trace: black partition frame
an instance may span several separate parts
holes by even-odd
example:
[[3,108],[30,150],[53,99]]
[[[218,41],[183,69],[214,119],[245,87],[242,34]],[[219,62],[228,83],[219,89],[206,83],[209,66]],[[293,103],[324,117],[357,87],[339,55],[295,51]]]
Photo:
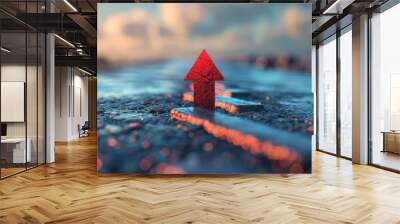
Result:
[[[315,137],[316,145],[316,150],[325,153],[343,158],[348,160],[352,160],[352,158],[342,155],[341,150],[341,133],[340,102],[341,104],[340,97],[340,83],[341,79],[340,54],[340,37],[347,32],[351,32],[351,23],[350,23],[343,27],[336,26],[336,32],[319,41],[316,45],[316,68],[315,72],[316,76],[316,100],[315,104],[316,108],[316,119],[315,123],[316,129],[316,139]],[[319,147],[319,109],[319,65],[319,46],[323,43],[327,41],[333,41],[336,40],[336,62],[335,60],[336,66],[336,152],[334,153],[324,150]]]
[[[25,35],[25,71],[24,100],[25,146],[25,165],[24,169],[6,176],[2,172],[3,168],[0,159],[0,180],[4,179],[37,167],[47,163],[47,155],[46,151],[47,145],[47,102],[46,95],[47,97],[47,42],[46,33],[38,30],[16,18],[9,17],[17,22],[21,24],[24,29],[16,31],[6,31],[2,29],[2,24],[0,21],[0,46],[3,46],[2,39],[3,34],[8,33],[20,33]],[[32,166],[28,166],[27,158],[28,136],[28,127],[27,104],[28,63],[28,33],[35,35],[36,37],[36,50],[35,48],[36,63],[36,85],[36,136],[32,136],[36,138],[36,159],[35,163],[28,163]],[[41,96],[43,115],[39,118],[39,67],[40,63],[39,58],[43,60],[41,73],[42,91]],[[32,4],[36,4],[36,12],[39,13],[39,3],[43,3],[45,1],[35,0],[19,1],[25,5],[25,12],[28,12],[28,3]],[[39,121],[42,121],[42,148],[39,150]],[[0,83],[2,80],[2,68],[5,55],[0,51]],[[0,84],[0,112],[1,110],[1,86]],[[0,157],[1,159],[2,148],[2,144],[0,144]],[[39,151],[43,153],[39,161]],[[1,122],[1,112],[0,114],[0,124]],[[40,46],[43,48],[39,51]],[[0,9],[4,12],[0,5]],[[39,44],[40,39],[42,45]]]

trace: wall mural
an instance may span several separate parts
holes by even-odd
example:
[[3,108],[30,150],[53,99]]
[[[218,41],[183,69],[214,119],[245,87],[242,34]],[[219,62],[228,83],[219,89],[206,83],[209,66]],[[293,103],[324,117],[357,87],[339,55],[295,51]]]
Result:
[[268,173],[311,173],[311,136],[313,132],[313,96],[311,90],[311,8],[309,4],[220,3],[216,4],[185,3],[139,4],[103,3],[98,5],[98,106],[97,110],[98,128],[98,150],[97,169],[99,173],[172,174],[235,174]]

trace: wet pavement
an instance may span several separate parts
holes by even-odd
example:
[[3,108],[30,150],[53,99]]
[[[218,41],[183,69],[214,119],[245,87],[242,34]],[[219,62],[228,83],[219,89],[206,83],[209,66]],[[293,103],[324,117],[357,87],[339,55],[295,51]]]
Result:
[[[143,174],[160,173],[217,174],[258,173],[273,173],[290,172],[289,168],[280,166],[273,160],[264,155],[251,152],[220,139],[216,138],[198,126],[172,119],[170,113],[172,109],[182,107],[190,107],[191,103],[182,101],[182,94],[190,89],[190,83],[182,81],[187,65],[183,63],[170,62],[150,68],[149,65],[100,74],[99,79],[98,118],[99,138],[98,157],[100,162],[99,173],[134,173]],[[244,90],[250,94],[244,94],[240,99],[262,103],[263,108],[259,110],[243,112],[234,116],[289,133],[299,134],[304,142],[310,143],[311,139],[313,110],[312,96],[307,87],[311,83],[309,75],[271,70],[267,71],[247,68],[246,78],[239,75],[234,75],[242,72],[243,68],[223,64],[218,65],[226,80],[223,84],[228,88]],[[311,166],[310,153],[300,153],[304,161],[304,172],[310,172]],[[153,72],[158,70],[164,75],[160,78],[156,78]],[[138,81],[138,74],[153,74],[144,77]],[[219,113],[229,114],[225,110],[217,109]],[[293,141],[289,137],[288,142]]]

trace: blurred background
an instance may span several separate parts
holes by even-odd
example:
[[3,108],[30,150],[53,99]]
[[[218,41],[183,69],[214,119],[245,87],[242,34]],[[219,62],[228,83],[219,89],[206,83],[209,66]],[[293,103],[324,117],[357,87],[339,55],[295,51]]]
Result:
[[[249,84],[243,87],[259,89],[276,87],[294,91],[298,90],[310,92],[311,88],[310,68],[311,64],[311,25],[311,8],[306,4],[230,4],[98,4],[98,44],[99,96],[112,96],[124,94],[132,94],[144,92],[172,92],[180,88],[183,77],[197,58],[201,50],[205,49],[215,61],[224,76],[228,76],[226,82]],[[279,76],[294,74],[308,77],[293,77]]]
[[[183,79],[203,49],[207,51],[224,77],[224,81],[219,83],[217,88],[247,93],[242,99],[263,104],[261,110],[244,112],[235,116],[290,133],[300,134],[299,140],[303,143],[293,148],[305,163],[300,172],[311,172],[311,144],[313,101],[311,90],[311,4],[239,4],[235,3],[201,4],[167,4],[98,4],[98,38],[97,42],[98,72],[98,105],[97,109],[98,141],[99,172],[104,173],[252,173],[274,173],[289,172],[289,168],[280,166],[263,155],[254,154],[239,147],[214,137],[198,127],[171,119],[170,111],[175,108],[193,105],[182,100],[182,94],[189,91],[191,82],[185,82]],[[222,113],[227,112],[216,109]]]
[[241,61],[256,64],[261,67],[274,66],[281,68],[292,68],[298,70],[309,71],[310,48],[311,42],[311,8],[306,4],[239,4],[234,4],[98,4],[98,57],[100,61],[99,66],[104,68],[130,64],[145,63],[180,58],[194,60],[202,49],[206,49],[213,58],[227,60]]

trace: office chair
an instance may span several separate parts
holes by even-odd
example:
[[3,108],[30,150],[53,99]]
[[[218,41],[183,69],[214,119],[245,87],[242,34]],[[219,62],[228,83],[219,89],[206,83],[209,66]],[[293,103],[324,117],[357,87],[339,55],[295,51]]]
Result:
[[85,121],[84,126],[83,124],[81,128],[79,124],[78,126],[79,136],[79,138],[84,137],[90,136],[89,135],[89,130],[90,128],[89,121]]

